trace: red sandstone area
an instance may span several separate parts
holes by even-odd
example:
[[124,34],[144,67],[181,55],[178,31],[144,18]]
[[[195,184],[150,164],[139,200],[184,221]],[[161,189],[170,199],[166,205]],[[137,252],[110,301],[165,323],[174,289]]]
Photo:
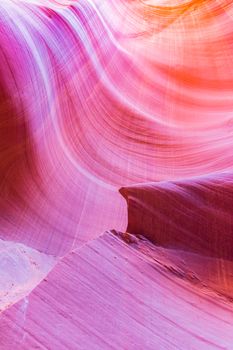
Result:
[[233,3],[228,0],[150,0],[1,0],[0,5],[0,350],[233,350],[233,64]]

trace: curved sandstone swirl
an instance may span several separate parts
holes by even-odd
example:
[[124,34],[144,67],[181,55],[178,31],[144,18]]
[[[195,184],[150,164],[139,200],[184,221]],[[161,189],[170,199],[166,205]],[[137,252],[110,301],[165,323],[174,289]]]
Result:
[[[232,257],[232,246],[233,98],[233,50],[233,5],[231,0],[150,0],[2,0],[0,4],[0,241],[0,308],[5,309],[0,316],[0,350],[21,349],[80,350],[101,349],[183,349],[232,349]],[[126,227],[127,215],[125,200],[119,193],[119,189],[128,202],[129,218],[128,232],[122,234]],[[100,235],[113,227],[115,231]]]

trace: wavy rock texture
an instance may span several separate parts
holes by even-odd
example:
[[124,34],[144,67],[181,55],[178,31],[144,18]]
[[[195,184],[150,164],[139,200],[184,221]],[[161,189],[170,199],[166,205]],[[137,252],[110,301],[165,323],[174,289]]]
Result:
[[[9,282],[0,282],[0,294],[8,296],[7,303],[1,298],[0,304],[3,309],[16,302],[0,316],[0,349],[41,349],[142,349],[232,349],[232,213],[233,76],[232,61],[233,28],[232,24],[233,6],[231,0],[147,0],[5,0],[0,3],[0,237],[4,241],[0,261],[8,261],[6,271],[1,272],[2,281],[13,275],[15,290],[10,289]],[[101,233],[113,227],[129,246],[110,234],[100,238]],[[121,235],[127,224],[126,204],[118,189],[128,200],[129,220],[128,233]],[[12,261],[20,261],[16,267],[24,276],[23,286]],[[37,271],[31,270],[31,262],[40,260]],[[56,263],[55,267],[44,282],[39,283]],[[153,244],[144,239],[141,235],[147,237]],[[22,255],[21,247],[28,253]]]
[[[25,302],[21,301],[3,314],[1,321],[5,331],[2,335],[1,340],[6,349],[18,348],[25,349],[88,349],[92,348],[101,349],[146,349],[150,350],[159,349],[231,349],[233,338],[232,330],[233,314],[232,304],[227,302],[204,287],[188,280],[180,272],[174,275],[175,268],[173,264],[166,265],[163,253],[148,242],[144,241],[128,245],[108,232],[79,250],[68,255],[59,263],[46,280],[35,289],[28,299],[28,306],[24,308]],[[12,323],[14,323],[14,332],[11,331]],[[158,263],[163,257],[163,264]]]

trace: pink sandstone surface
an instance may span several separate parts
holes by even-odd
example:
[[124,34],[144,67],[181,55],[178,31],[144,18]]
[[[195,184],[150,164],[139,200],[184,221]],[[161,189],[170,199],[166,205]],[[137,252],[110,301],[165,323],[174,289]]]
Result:
[[0,5],[0,350],[106,350],[110,349],[137,350],[184,350],[233,349],[233,155],[233,68],[232,64],[233,30],[233,3],[228,0],[151,1],[135,0],[1,0]]

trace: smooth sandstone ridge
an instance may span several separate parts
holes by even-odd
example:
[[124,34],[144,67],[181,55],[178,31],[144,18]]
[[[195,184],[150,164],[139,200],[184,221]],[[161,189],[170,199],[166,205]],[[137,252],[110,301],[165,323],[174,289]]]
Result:
[[[1,342],[4,349],[9,350],[17,346],[21,349],[59,349],[63,350],[104,349],[125,349],[130,350],[144,348],[150,350],[159,349],[199,349],[204,350],[231,349],[233,341],[232,327],[233,317],[233,304],[224,297],[220,296],[203,285],[202,281],[191,277],[173,262],[169,261],[170,253],[154,246],[143,237],[136,239],[127,234],[114,231],[105,233],[82,248],[71,253],[57,264],[55,268],[41,284],[28,296],[26,309],[24,300],[20,302],[2,314],[1,319],[1,325],[5,330],[1,337]],[[170,254],[179,258],[179,251],[174,251]],[[11,328],[14,321],[14,329]]]

